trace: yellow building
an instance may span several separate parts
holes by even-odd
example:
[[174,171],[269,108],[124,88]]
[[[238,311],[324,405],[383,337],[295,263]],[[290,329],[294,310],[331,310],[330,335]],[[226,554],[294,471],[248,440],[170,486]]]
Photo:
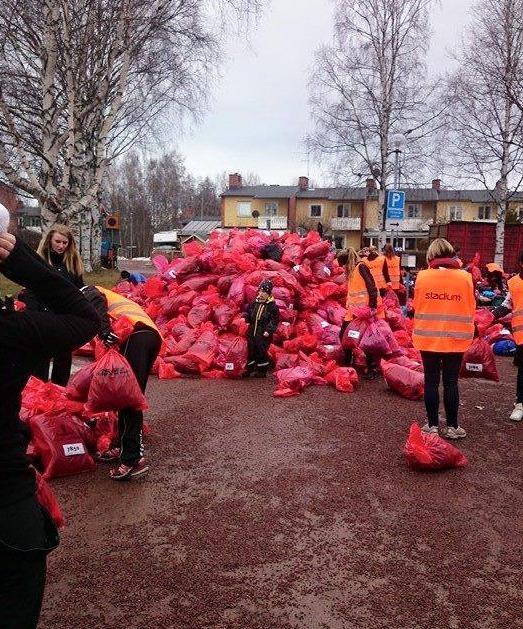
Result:
[[[383,226],[379,224],[379,209],[382,202],[374,179],[368,179],[365,188],[310,188],[308,177],[300,177],[296,186],[281,186],[273,185],[243,186],[241,176],[237,173],[229,176],[229,187],[222,195],[222,227],[227,228],[256,228],[266,230],[307,232],[312,229],[320,229],[326,237],[331,237],[338,249],[378,243]],[[485,190],[442,190],[440,179],[434,179],[430,188],[416,188],[406,189],[406,206],[403,220],[386,220],[387,241],[392,243],[397,251],[422,254],[429,244],[429,229],[432,224],[453,221],[496,222],[496,209],[490,193]],[[514,218],[523,222],[523,193],[514,195],[509,207]]]

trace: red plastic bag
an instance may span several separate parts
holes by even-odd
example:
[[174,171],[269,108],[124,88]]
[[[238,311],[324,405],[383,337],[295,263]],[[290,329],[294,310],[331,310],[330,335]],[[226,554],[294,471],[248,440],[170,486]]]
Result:
[[232,322],[237,313],[237,309],[234,307],[226,303],[219,305],[214,309],[214,319],[219,329],[226,329]]
[[164,361],[160,361],[158,367],[158,378],[164,380],[181,378],[181,374],[177,371],[172,363],[167,363]]
[[186,354],[186,359],[196,361],[200,366],[200,372],[207,371],[214,361],[218,346],[218,340],[212,324],[207,324],[211,327],[205,328],[206,324],[202,328],[203,332]]
[[339,392],[353,392],[358,385],[359,379],[357,372],[353,368],[347,367],[338,367],[325,376],[327,383],[335,387]]
[[42,475],[35,470],[36,478],[36,498],[38,502],[47,512],[53,521],[56,527],[60,529],[64,527],[65,523],[61,509],[57,500],[52,490]]
[[307,366],[299,366],[288,369],[286,369],[275,372],[275,376],[277,380],[277,387],[274,393],[274,397],[290,397],[299,394],[304,388],[312,383],[315,375],[313,369]]
[[194,328],[198,327],[205,322],[209,320],[212,314],[212,307],[208,304],[200,304],[202,305],[193,306],[187,317],[188,323]]
[[423,398],[424,394],[424,375],[423,373],[395,363],[386,361],[382,361],[381,366],[384,378],[389,388],[403,397],[410,400],[419,400]]
[[83,402],[87,401],[90,386],[97,363],[90,363],[74,374],[69,381],[65,391],[68,398]]
[[360,340],[360,349],[366,354],[378,357],[384,356],[389,353],[389,345],[377,320],[376,319],[372,319],[367,327]]
[[383,303],[386,308],[395,308],[399,307],[399,299],[395,291],[389,288],[383,296]]
[[499,377],[493,351],[490,345],[483,338],[476,338],[473,342],[469,349],[465,353],[463,359],[460,373],[460,377],[467,378],[480,378],[497,382],[499,381]]
[[225,374],[228,378],[239,378],[244,372],[247,364],[248,354],[247,339],[240,337],[235,337],[232,341],[223,357],[223,363]]
[[128,318],[124,316],[120,316],[118,319],[112,322],[112,328],[114,333],[118,336],[120,344],[124,343],[130,335],[134,330],[134,325]]
[[80,419],[65,413],[53,414],[49,413],[31,418],[30,423],[33,442],[37,453],[44,467],[44,479],[76,474],[95,470],[95,462],[88,452],[86,442],[87,438],[86,431],[88,430]]
[[418,424],[414,423],[411,426],[408,438],[404,448],[404,453],[408,466],[412,469],[420,471],[432,471],[462,467],[467,465],[468,461],[464,454],[454,446],[449,443],[436,434],[424,434]]
[[493,323],[495,318],[493,314],[489,309],[482,308],[477,310],[474,317],[474,321],[478,329],[480,336],[484,336],[486,331]]
[[140,410],[147,410],[147,401],[127,360],[116,349],[111,349],[96,363],[86,406],[86,412],[95,414],[102,412],[116,411],[129,408]]
[[145,283],[143,287],[143,291],[146,296],[152,299],[160,297],[164,294],[165,287],[165,283],[159,276],[155,276],[148,279]]

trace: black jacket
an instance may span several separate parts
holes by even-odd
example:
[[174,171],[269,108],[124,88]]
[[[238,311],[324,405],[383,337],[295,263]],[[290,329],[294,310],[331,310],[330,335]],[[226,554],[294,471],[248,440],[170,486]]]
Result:
[[[51,260],[51,266],[66,279],[79,289],[84,285],[83,277],[70,272],[64,264],[63,255],[56,254],[55,252],[51,252],[50,256]],[[26,287],[18,296],[19,300],[26,304],[28,310],[41,312],[49,310],[49,305],[46,300],[39,297],[36,292]]]
[[244,316],[246,320],[250,325],[249,332],[253,337],[267,332],[271,335],[276,331],[279,323],[279,310],[272,296],[268,301],[263,302],[256,300],[250,305]]
[[100,321],[95,311],[76,287],[53,269],[26,245],[19,240],[5,262],[0,264],[0,272],[13,281],[31,289],[38,299],[48,303],[53,312],[0,312],[0,508],[32,496],[35,490],[33,473],[30,469],[25,454],[29,438],[27,427],[19,419],[22,391],[37,361],[49,358],[54,355],[71,351],[80,346],[96,335],[100,327]]
[[362,263],[357,266],[357,270],[358,270],[365,283],[367,292],[369,296],[369,307],[376,310],[378,301],[378,290],[370,269],[366,265]]

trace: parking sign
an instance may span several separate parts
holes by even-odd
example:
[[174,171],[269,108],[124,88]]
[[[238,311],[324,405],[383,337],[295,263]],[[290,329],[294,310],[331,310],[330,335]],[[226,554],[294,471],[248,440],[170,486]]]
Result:
[[387,194],[387,219],[397,219],[401,220],[404,219],[405,197],[405,191],[390,190]]

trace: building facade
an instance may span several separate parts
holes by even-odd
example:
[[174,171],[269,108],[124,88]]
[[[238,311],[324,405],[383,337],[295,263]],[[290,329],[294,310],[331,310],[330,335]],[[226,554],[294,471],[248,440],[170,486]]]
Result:
[[[297,186],[283,186],[271,185],[243,186],[241,175],[236,173],[229,176],[229,187],[222,195],[222,227],[227,229],[234,228],[255,228],[266,230],[304,232],[319,228],[325,236],[331,237],[338,249],[373,244],[377,245],[381,228],[379,221],[380,196],[374,179],[368,179],[364,188],[310,188],[308,177],[300,177]],[[440,179],[434,179],[430,188],[416,188],[406,189],[405,219],[387,221],[386,227],[389,241],[397,251],[421,255],[426,251],[429,243],[429,232],[431,225],[455,221],[496,222],[496,208],[488,190],[447,190],[442,188]],[[513,194],[509,208],[511,220],[523,221],[523,193]]]

